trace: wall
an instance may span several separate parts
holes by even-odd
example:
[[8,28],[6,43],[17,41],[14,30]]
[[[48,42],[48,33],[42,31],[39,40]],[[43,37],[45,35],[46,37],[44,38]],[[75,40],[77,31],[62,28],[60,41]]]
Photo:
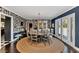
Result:
[[79,6],[76,7],[68,11],[61,15],[60,15],[57,17],[53,19],[52,18],[52,22],[53,22],[57,19],[68,15],[74,13],[75,13],[75,46],[79,48]]
[[[12,12],[5,9],[6,8],[0,7],[0,12],[1,12],[8,15],[13,16],[13,32],[16,33],[14,32],[19,32],[19,30],[23,28],[24,26],[25,28],[25,22],[26,20],[20,16],[19,16]],[[23,22],[24,23],[22,27],[20,23]]]
[[11,41],[11,18],[10,17],[6,17],[4,23],[5,21],[5,35],[4,33],[5,37],[5,41]]

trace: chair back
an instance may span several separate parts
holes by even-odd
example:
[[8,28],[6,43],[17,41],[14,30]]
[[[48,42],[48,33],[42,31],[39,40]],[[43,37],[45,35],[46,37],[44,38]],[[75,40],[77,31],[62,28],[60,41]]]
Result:
[[37,30],[32,30],[31,35],[30,33],[31,39],[32,40],[37,40]]

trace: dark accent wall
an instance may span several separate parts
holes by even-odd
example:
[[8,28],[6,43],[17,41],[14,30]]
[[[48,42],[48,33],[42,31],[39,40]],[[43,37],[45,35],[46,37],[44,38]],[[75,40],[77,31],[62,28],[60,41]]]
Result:
[[79,48],[79,6],[76,7],[68,11],[61,15],[60,15],[57,17],[53,19],[52,18],[52,22],[56,23],[55,22],[55,20],[59,18],[61,18],[70,14],[75,13],[75,46]]
[[51,27],[53,23],[54,25],[53,30],[54,28],[53,33],[54,35],[55,33],[55,20],[51,20]]
[[5,37],[5,41],[11,41],[11,18],[10,17],[6,17],[5,22],[5,35],[4,33]]

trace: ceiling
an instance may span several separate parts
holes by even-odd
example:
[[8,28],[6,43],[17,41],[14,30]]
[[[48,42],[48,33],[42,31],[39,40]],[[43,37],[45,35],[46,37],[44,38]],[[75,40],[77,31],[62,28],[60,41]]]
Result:
[[13,12],[22,17],[28,19],[40,19],[38,18],[43,19],[52,19],[64,13],[73,8],[75,7],[72,6],[5,6],[4,8],[8,9],[8,10]]

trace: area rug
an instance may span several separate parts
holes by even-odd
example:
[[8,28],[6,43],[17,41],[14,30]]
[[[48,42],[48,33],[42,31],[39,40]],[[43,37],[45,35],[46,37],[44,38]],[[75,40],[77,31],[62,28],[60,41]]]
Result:
[[31,45],[31,42],[28,37],[24,37],[26,38],[23,38],[17,42],[16,47],[19,52],[24,53],[59,53],[63,52],[64,48],[64,44],[59,40],[55,38],[52,38],[52,42],[51,40],[50,45],[47,43],[46,42],[46,47],[43,42],[41,43],[32,43]]

